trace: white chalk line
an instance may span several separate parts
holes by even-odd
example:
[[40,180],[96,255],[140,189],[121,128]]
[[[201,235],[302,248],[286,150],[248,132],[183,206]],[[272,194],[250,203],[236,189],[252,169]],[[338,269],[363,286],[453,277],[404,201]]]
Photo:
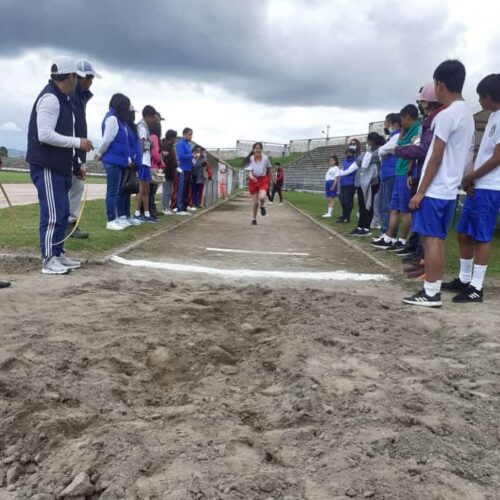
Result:
[[206,250],[209,251],[231,253],[247,254],[266,255],[271,255],[294,256],[310,256],[310,253],[292,252],[284,252],[262,251],[254,251],[238,249],[232,249],[211,247],[207,247]]
[[382,274],[374,274],[352,273],[343,271],[325,272],[308,272],[300,271],[296,272],[280,271],[271,271],[240,269],[227,269],[211,268],[202,266],[170,263],[166,262],[156,262],[144,260],[130,260],[114,255],[110,260],[120,264],[135,267],[181,272],[197,273],[228,278],[264,278],[302,280],[329,281],[389,281],[388,277]]

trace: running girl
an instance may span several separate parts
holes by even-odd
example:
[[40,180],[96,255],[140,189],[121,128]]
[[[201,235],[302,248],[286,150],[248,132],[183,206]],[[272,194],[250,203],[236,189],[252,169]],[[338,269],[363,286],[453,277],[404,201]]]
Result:
[[334,204],[334,200],[338,193],[338,187],[340,172],[338,158],[335,154],[329,158],[329,168],[325,175],[325,192],[327,203],[328,211],[321,217],[326,218],[331,218],[333,214]]
[[271,166],[268,158],[262,153],[263,147],[262,143],[258,142],[253,145],[251,153],[245,158],[243,163],[246,171],[248,171],[249,187],[249,191],[252,196],[253,208],[253,214],[252,225],[257,225],[256,217],[259,206],[262,217],[266,215],[265,201],[267,191],[269,187],[269,173]]

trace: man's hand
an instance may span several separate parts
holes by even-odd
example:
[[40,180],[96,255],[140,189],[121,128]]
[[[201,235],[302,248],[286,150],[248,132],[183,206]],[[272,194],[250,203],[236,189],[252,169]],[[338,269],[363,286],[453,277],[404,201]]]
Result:
[[462,181],[462,189],[468,193],[471,188],[473,191],[474,185],[474,181],[471,174],[465,175]]
[[421,203],[425,195],[423,193],[417,192],[411,199],[409,203],[409,207],[412,211],[416,210],[420,207],[420,203]]
[[86,151],[84,152],[89,152],[93,149],[93,145],[91,141],[88,139],[84,138],[80,138],[80,147],[79,149]]
[[182,174],[183,172],[183,170],[179,167],[177,167],[176,171],[178,172],[176,173]]
[[85,164],[81,164],[80,167],[80,172],[78,176],[79,179],[84,180],[86,179],[87,175],[86,167]]

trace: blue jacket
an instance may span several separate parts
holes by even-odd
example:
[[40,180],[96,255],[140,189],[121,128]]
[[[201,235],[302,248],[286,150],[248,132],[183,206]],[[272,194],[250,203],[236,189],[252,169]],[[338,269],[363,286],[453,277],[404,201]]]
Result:
[[[119,131],[107,150],[102,157],[102,162],[113,165],[123,167],[127,167],[131,156],[129,144],[128,131],[125,122],[117,118]],[[106,119],[110,116],[116,116],[115,110],[110,109],[105,116],[102,123],[102,132],[104,135],[105,123]]]
[[[356,172],[355,172],[341,178],[340,182],[341,186],[350,186],[354,185],[355,182]],[[355,156],[351,157],[346,157],[346,158],[343,163],[342,168],[343,170],[347,170],[356,160]]]
[[192,151],[188,141],[183,138],[177,143],[176,147],[177,159],[178,159],[180,168],[184,171],[192,171],[193,167],[192,161],[193,157]]
[[53,83],[49,81],[48,85],[44,88],[38,96],[33,106],[28,129],[28,143],[27,148],[26,161],[32,165],[49,169],[55,173],[68,177],[72,177],[72,169],[73,149],[54,146],[40,142],[38,138],[37,117],[36,107],[38,102],[43,95],[50,94],[55,95],[59,102],[60,107],[59,116],[56,124],[55,131],[60,134],[66,136],[73,136],[73,108],[67,96]]
[[142,164],[142,145],[141,141],[135,131],[127,124],[126,125],[128,134],[129,146],[130,158],[136,167],[140,167]]
[[[391,177],[395,176],[396,172],[397,156],[393,154],[391,154],[381,161],[381,168],[380,175],[381,181]],[[400,131],[398,130],[391,133],[390,136],[391,137],[400,133]]]

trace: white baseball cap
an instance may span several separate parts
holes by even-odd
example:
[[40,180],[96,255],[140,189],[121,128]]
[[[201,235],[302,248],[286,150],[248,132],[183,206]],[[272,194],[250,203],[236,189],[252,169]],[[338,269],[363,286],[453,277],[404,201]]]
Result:
[[57,56],[53,61],[51,68],[51,75],[55,76],[76,73],[79,77],[84,77],[87,75],[77,68],[77,65],[75,60],[68,56]]
[[95,70],[95,69],[93,65],[88,61],[83,59],[76,61],[77,69],[86,75],[83,76],[94,76],[99,79],[103,77]]

